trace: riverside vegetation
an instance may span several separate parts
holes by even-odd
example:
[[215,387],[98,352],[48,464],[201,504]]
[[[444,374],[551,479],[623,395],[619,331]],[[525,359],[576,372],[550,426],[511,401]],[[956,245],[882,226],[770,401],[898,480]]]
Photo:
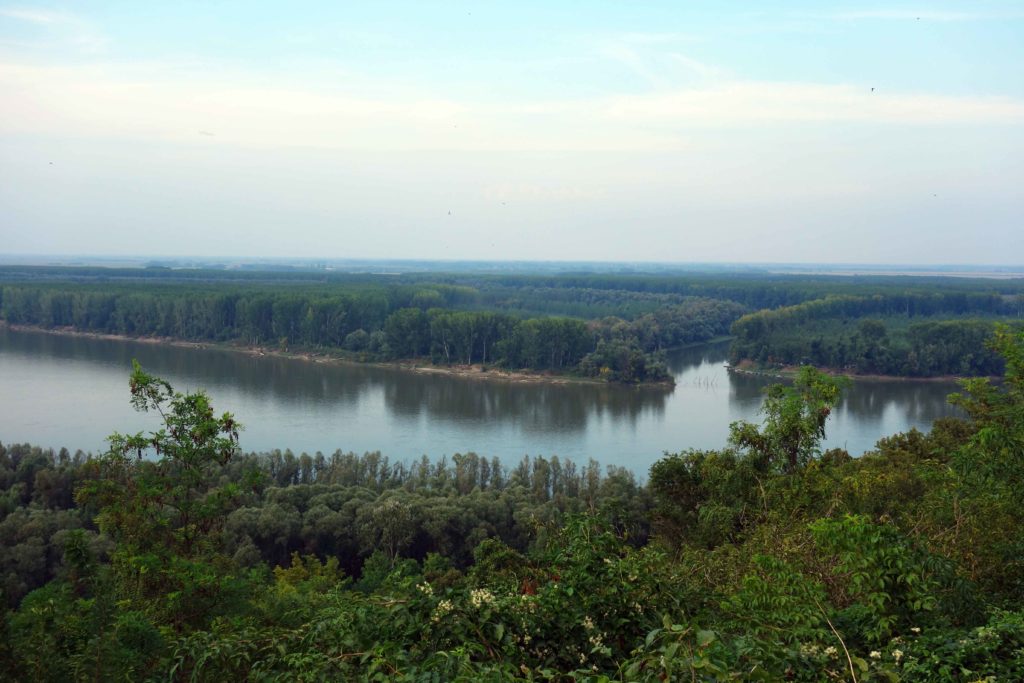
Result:
[[0,319],[12,324],[95,333],[224,343],[338,356],[354,360],[430,362],[438,366],[471,365],[586,377],[625,383],[671,382],[662,354],[663,350],[732,334],[731,362],[770,366],[810,364],[843,372],[917,377],[1000,375],[1003,361],[983,345],[998,322],[1016,324],[1024,313],[1024,281],[937,277],[776,275],[764,272],[687,272],[651,275],[603,273],[532,274],[428,273],[393,275],[350,274],[312,270],[261,271],[0,266]]
[[438,280],[394,282],[389,278],[355,276],[328,283],[267,283],[260,279],[236,284],[223,273],[211,275],[212,281],[189,283],[139,280],[137,272],[131,285],[88,276],[82,283],[64,272],[56,282],[39,283],[30,278],[0,287],[0,318],[11,324],[140,337],[153,336],[200,342],[227,342],[274,349],[333,354],[359,361],[423,360],[441,366],[481,364],[516,370],[575,375],[623,383],[672,382],[662,355],[665,349],[727,335],[731,323],[747,310],[739,303],[703,297],[608,290],[583,291],[573,288],[557,297],[522,285],[509,292],[498,286],[483,293],[475,287]]
[[1024,663],[1024,334],[998,326],[990,346],[1003,360],[1004,380],[970,379],[953,398],[968,418],[940,420],[927,435],[916,431],[888,437],[861,458],[818,447],[843,382],[805,366],[791,386],[770,388],[761,425],[736,423],[722,449],[668,454],[654,465],[643,486],[627,471],[532,457],[510,467],[469,453],[441,462],[390,463],[379,455],[241,455],[237,449],[239,424],[230,413],[218,416],[204,393],[181,394],[136,366],[129,385],[134,406],[159,412],[165,426],[154,434],[112,435],[109,451],[96,458],[17,445],[0,448],[0,573],[4,598],[0,674],[8,680],[198,680],[600,681],[729,680],[971,681],[1020,680]]

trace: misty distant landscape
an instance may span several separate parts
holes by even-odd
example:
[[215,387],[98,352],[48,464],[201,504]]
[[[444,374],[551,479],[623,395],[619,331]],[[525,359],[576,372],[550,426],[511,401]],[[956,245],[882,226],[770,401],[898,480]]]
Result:
[[460,2],[142,4],[92,0],[72,4],[0,1],[0,681],[34,681],[775,682],[996,682],[1024,680],[1024,79],[1024,4],[1015,0],[943,0],[916,6],[869,2],[672,3]]

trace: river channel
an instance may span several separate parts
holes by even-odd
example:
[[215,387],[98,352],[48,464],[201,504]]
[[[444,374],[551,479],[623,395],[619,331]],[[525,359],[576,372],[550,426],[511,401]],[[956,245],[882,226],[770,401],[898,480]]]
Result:
[[[425,454],[433,458],[472,451],[511,463],[526,454],[566,457],[581,463],[592,457],[600,463],[627,467],[642,476],[665,451],[722,447],[731,421],[757,420],[766,379],[729,373],[725,367],[726,343],[678,350],[669,357],[677,385],[673,388],[607,386],[587,384],[525,384],[416,373],[385,367],[328,364],[234,352],[0,329],[0,440],[99,452],[111,431],[131,432],[156,427],[156,417],[131,410],[127,379],[133,358],[180,390],[206,389],[217,411],[231,411],[245,427],[240,443],[247,452],[291,448],[294,452],[379,451],[393,460],[408,460]],[[855,456],[872,448],[878,438],[915,427],[926,431],[937,417],[956,414],[944,398],[958,387],[952,382],[858,381],[848,390],[828,426],[827,446],[845,447]]]

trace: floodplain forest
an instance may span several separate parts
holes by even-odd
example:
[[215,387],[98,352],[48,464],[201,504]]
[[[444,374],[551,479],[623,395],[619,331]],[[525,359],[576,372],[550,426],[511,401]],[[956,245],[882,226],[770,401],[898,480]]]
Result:
[[909,377],[1001,375],[1004,361],[984,344],[998,323],[1020,325],[1024,310],[1024,282],[950,277],[781,275],[758,271],[709,273],[684,271],[652,275],[612,273],[496,274],[465,272],[380,275],[314,270],[257,271],[220,269],[116,268],[0,266],[0,319],[8,324],[82,332],[229,344],[377,362],[419,362],[555,374],[626,383],[671,383],[663,352],[676,347],[731,336],[730,360],[735,367],[756,371],[808,365],[843,373]]

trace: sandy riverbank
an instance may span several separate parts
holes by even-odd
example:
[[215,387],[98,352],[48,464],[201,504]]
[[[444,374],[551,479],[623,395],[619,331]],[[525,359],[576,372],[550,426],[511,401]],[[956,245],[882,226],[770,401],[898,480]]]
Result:
[[[85,331],[67,327],[49,328],[0,322],[0,326],[15,331],[41,333],[101,340],[143,343],[197,349],[214,349],[231,351],[255,356],[283,358],[323,364],[368,366],[394,369],[421,374],[444,375],[476,380],[513,383],[574,384],[609,385],[609,383],[598,379],[561,374],[525,371],[513,371],[480,364],[440,366],[409,359],[386,362],[378,361],[362,361],[356,358],[324,352],[296,351],[267,347],[215,342],[194,342],[168,337],[120,335]],[[646,386],[669,387],[673,385],[668,381],[641,385]]]
[[[900,382],[948,383],[970,378],[965,376],[948,375],[917,377],[870,374],[862,374],[834,368],[822,367],[815,367],[820,371],[830,375],[837,376],[841,375],[857,381]],[[800,366],[788,365],[769,368],[765,368],[750,360],[744,360],[736,365],[729,365],[729,371],[748,375],[786,380],[792,380],[798,373]],[[1000,379],[997,377],[990,377],[990,379]]]

